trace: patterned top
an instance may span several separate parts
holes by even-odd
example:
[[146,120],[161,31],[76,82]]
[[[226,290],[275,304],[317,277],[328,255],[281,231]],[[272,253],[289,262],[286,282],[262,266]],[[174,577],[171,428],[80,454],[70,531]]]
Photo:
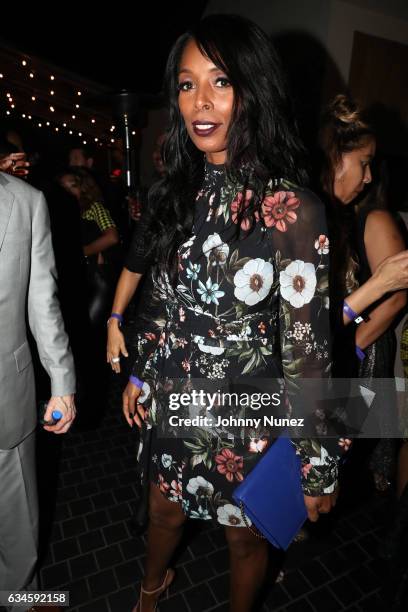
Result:
[[81,218],[96,223],[101,233],[111,228],[115,228],[116,226],[111,216],[109,211],[99,202],[94,202],[86,211],[82,213]]
[[[284,380],[287,396],[284,414],[295,417],[311,415],[315,435],[311,438],[293,437],[293,443],[302,460],[302,483],[305,494],[316,496],[332,492],[336,486],[339,457],[349,442],[331,433],[327,416],[321,405],[302,394],[301,379],[313,379],[318,385],[330,376],[330,334],[328,310],[328,263],[329,243],[323,206],[313,193],[282,180],[269,182],[260,213],[242,218],[239,213],[247,208],[252,193],[230,179],[223,167],[207,163],[203,185],[197,195],[192,236],[178,249],[178,281],[175,290],[168,283],[154,279],[156,298],[162,305],[162,313],[139,338],[139,356],[132,372],[147,383],[145,404],[149,410],[148,423],[159,430],[169,413],[169,391],[182,390],[197,379],[212,381],[269,379]],[[183,509],[192,518],[207,518],[215,515],[221,523],[230,524],[240,519],[231,497],[233,489],[254,466],[276,437],[276,432],[262,424],[239,430],[233,438],[223,429],[194,427],[183,440],[172,441],[167,433],[157,438],[153,451],[154,480],[168,497],[183,504]],[[242,231],[240,236],[235,236],[238,222]],[[174,382],[182,381],[177,389]]]

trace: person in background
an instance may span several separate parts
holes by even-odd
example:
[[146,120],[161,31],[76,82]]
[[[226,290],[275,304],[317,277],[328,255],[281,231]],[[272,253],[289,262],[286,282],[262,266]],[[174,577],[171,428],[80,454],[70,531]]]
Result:
[[58,180],[62,187],[76,199],[80,209],[83,252],[87,262],[88,275],[88,286],[89,314],[92,325],[100,328],[106,320],[115,281],[115,271],[110,261],[110,250],[119,242],[119,238],[116,226],[103,202],[102,194],[92,176],[87,170],[80,168],[70,168],[59,175]]
[[[38,509],[35,447],[37,419],[33,363],[27,336],[29,327],[35,340],[41,361],[51,381],[51,396],[46,409],[44,430],[61,435],[70,429],[76,414],[74,395],[76,386],[74,365],[57,298],[56,274],[47,206],[43,194],[15,176],[11,176],[21,163],[24,172],[28,169],[20,154],[11,153],[0,158],[0,173],[0,369],[1,388],[0,409],[0,591],[28,591],[40,588],[37,575],[38,541]],[[56,423],[51,416],[56,409],[62,417]],[[61,609],[50,605],[40,609],[57,611]],[[30,612],[38,611],[40,607],[32,606]],[[10,610],[22,610],[13,605]]]
[[[327,204],[330,231],[332,270],[332,290],[331,303],[335,329],[334,356],[334,372],[336,377],[392,379],[395,351],[394,321],[406,304],[406,276],[404,272],[406,264],[405,244],[393,215],[387,210],[382,185],[378,182],[364,200],[363,197],[372,181],[371,165],[376,151],[376,141],[374,131],[364,111],[347,96],[338,95],[325,111],[320,132],[320,145],[322,156],[321,184]],[[377,392],[373,407],[378,407],[382,437],[374,449],[370,462],[376,486],[380,490],[385,490],[395,475],[396,442],[386,436],[396,418],[396,404],[386,388],[383,393]],[[350,325],[346,331],[344,324],[349,324],[363,314],[358,326]],[[391,277],[386,279],[386,263]],[[395,263],[394,275],[392,268]]]

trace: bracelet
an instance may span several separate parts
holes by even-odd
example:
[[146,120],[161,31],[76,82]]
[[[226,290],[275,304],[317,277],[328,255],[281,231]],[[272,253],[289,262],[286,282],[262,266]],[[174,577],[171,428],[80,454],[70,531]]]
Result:
[[121,325],[123,322],[123,315],[122,315],[118,313],[112,312],[108,320],[108,323],[111,318],[116,319],[117,319]]
[[132,375],[129,377],[129,381],[140,389],[142,388],[144,383],[134,375]]
[[343,311],[350,320],[354,320],[355,324],[359,324],[364,321],[366,322],[369,321],[369,317],[366,315],[358,315],[348,304],[344,299],[343,306]]
[[366,355],[362,349],[357,345],[356,346],[356,354],[359,360],[361,361],[365,359]]

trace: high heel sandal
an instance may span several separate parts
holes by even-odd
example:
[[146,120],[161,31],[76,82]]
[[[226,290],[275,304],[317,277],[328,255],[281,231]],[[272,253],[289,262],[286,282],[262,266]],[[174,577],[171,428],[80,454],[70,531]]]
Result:
[[144,589],[142,583],[141,585],[139,601],[133,609],[132,612],[143,612],[142,607],[142,599],[143,595],[150,595],[159,594],[155,603],[154,612],[156,612],[157,608],[157,601],[160,595],[166,590],[166,597],[168,597],[168,589],[173,580],[175,575],[175,571],[171,568],[167,569],[165,577],[162,584],[157,588],[153,590],[148,590]]

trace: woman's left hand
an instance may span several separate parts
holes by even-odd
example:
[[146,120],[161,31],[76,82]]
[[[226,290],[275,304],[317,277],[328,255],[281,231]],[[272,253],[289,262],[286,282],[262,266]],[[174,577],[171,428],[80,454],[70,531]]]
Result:
[[333,493],[316,497],[304,495],[304,499],[309,521],[315,522],[319,519],[319,515],[329,513],[335,505],[337,500],[338,494],[338,486]]

